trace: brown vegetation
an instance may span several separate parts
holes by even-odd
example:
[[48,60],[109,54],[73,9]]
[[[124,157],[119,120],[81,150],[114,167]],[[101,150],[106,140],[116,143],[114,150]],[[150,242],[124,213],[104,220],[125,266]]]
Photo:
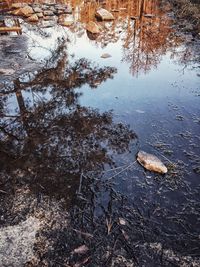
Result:
[[183,31],[184,30],[190,33],[191,31],[194,36],[200,37],[199,32],[200,34],[200,1],[196,0],[174,0],[170,2],[176,7],[175,14],[178,20],[178,23],[184,23]]

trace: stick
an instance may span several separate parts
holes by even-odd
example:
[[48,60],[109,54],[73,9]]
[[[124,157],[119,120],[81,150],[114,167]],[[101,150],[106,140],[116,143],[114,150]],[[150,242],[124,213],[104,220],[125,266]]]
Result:
[[112,176],[109,178],[107,179],[110,180],[115,177],[122,173],[126,170],[130,168],[132,166],[137,162],[137,160],[135,161],[127,166],[127,167],[122,170],[116,174]]

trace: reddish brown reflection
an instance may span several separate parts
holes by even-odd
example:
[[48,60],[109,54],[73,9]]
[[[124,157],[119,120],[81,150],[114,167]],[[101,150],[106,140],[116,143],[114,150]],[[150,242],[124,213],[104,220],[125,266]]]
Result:
[[[139,0],[135,1],[127,0],[115,0],[95,1],[82,1],[78,0],[60,1],[47,1],[25,1],[31,3],[59,3],[71,5],[73,10],[72,15],[65,15],[73,17],[75,23],[69,29],[80,37],[85,31],[86,24],[90,21],[95,21],[101,27],[101,31],[98,37],[88,33],[88,37],[102,47],[106,47],[110,43],[114,43],[121,40],[123,45],[123,56],[122,60],[126,62],[130,65],[130,71],[133,75],[137,75],[142,72],[146,73],[153,67],[157,67],[162,55],[168,51],[173,52],[174,48],[181,44],[180,38],[176,38],[171,26],[172,22],[170,18],[166,14],[169,10],[171,6],[165,5],[163,8],[159,0]],[[95,15],[96,9],[99,7],[103,7],[112,12],[115,18],[113,22],[97,22]],[[13,1],[17,3],[22,1]]]

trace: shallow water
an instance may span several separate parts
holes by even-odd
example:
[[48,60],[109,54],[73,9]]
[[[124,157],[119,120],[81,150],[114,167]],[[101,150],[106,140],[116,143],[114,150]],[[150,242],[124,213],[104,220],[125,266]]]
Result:
[[[86,3],[75,7],[72,16],[74,23],[71,27],[65,28],[54,23],[52,27],[44,28],[21,21],[22,35],[27,37],[27,51],[22,52],[34,65],[33,71],[28,71],[15,78],[2,76],[1,91],[1,158],[2,192],[9,192],[10,205],[7,194],[2,193],[1,225],[17,223],[25,216],[34,213],[36,208],[30,199],[22,208],[10,209],[15,202],[23,203],[28,200],[16,200],[16,190],[29,190],[41,204],[43,199],[63,201],[64,212],[69,212],[72,228],[96,235],[92,242],[87,243],[83,237],[69,233],[63,237],[63,228],[61,232],[60,248],[64,243],[68,243],[67,251],[58,253],[58,257],[68,257],[69,252],[80,242],[86,242],[92,251],[88,266],[99,266],[99,261],[105,266],[109,266],[110,258],[106,258],[103,247],[119,247],[125,250],[128,258],[139,264],[146,266],[155,266],[159,252],[137,258],[137,247],[153,243],[161,244],[163,249],[170,249],[183,256],[199,257],[199,229],[200,201],[199,197],[200,149],[200,137],[199,78],[198,65],[190,61],[193,52],[186,46],[184,37],[176,32],[167,6],[162,7],[158,1],[148,1],[141,7],[141,1],[136,1],[136,6],[129,9],[131,3],[126,2],[119,7],[111,7],[113,9],[125,7],[129,10],[117,12],[114,22],[100,23],[103,30],[99,36],[91,36],[85,30],[85,25],[93,16],[94,5]],[[169,167],[169,173],[163,176],[145,171],[135,160],[137,152],[141,149],[156,155]],[[118,217],[123,217],[128,224],[128,228],[119,229]],[[118,240],[119,230],[125,237],[123,242]],[[101,58],[104,53],[110,54],[110,58]],[[48,259],[57,257],[49,252]],[[130,246],[135,250],[130,252]],[[72,257],[71,262],[77,261]],[[136,20],[130,16],[137,16]]]

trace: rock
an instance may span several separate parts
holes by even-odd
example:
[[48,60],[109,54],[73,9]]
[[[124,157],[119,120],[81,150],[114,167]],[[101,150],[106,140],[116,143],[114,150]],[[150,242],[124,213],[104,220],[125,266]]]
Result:
[[6,68],[5,69],[1,68],[0,69],[0,75],[11,75],[15,73],[15,70],[14,69]]
[[59,15],[60,14],[72,14],[72,7],[70,6],[65,6],[67,5],[63,6],[56,6],[55,9],[56,9],[55,13]]
[[75,22],[72,21],[64,21],[59,24],[66,27],[72,26],[71,25]]
[[35,11],[33,12],[38,13],[42,13],[43,11],[40,7],[36,7],[32,9]]
[[152,14],[145,14],[144,17],[148,18],[152,18],[156,16]]
[[46,0],[42,2],[47,6],[55,6],[56,5],[56,1],[52,0]]
[[163,174],[166,174],[168,170],[167,171],[167,167],[162,163],[162,161],[152,154],[149,154],[143,151],[139,151],[137,156],[137,160],[145,169]]
[[44,16],[54,16],[54,12],[49,10],[47,10],[43,12]]
[[105,59],[106,58],[110,58],[111,56],[111,55],[107,53],[103,53],[105,54],[101,54],[103,55],[100,57]]
[[55,16],[43,16],[43,20],[48,21],[57,21],[57,17]]
[[66,17],[65,15],[61,15],[60,17],[59,15],[58,23],[63,26],[67,27],[71,26],[74,22],[72,18]]
[[87,24],[86,29],[86,30],[94,34],[98,34],[100,32],[100,28],[99,27],[95,22],[91,21]]
[[100,19],[103,20],[107,20],[105,21],[110,20],[114,20],[114,16],[108,11],[105,9],[101,8],[97,10],[95,16]]
[[32,8],[33,7],[31,7],[27,5],[25,6],[24,7],[19,9],[18,14],[18,15],[26,17],[30,17],[34,12]]
[[36,13],[36,14],[38,17],[39,18],[43,18],[43,13]]
[[23,3],[13,3],[11,6],[11,8],[18,9],[22,8],[26,5]]
[[140,18],[137,16],[131,16],[131,18],[130,16],[131,20],[136,20]]
[[32,22],[38,22],[39,20],[38,16],[35,14],[34,14],[28,18],[27,21]]
[[50,28],[55,26],[55,23],[52,21],[42,21],[41,27],[44,28]]

